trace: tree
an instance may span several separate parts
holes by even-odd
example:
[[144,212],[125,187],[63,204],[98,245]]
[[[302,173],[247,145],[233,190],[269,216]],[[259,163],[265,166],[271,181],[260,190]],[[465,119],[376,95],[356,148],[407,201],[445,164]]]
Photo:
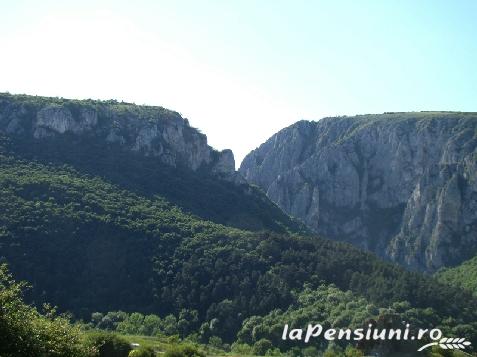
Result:
[[163,327],[162,329],[166,335],[174,335],[178,333],[177,322],[177,320],[175,316],[171,314],[169,314],[163,319],[162,323]]
[[255,343],[253,347],[253,353],[256,355],[264,356],[269,349],[273,348],[273,346],[271,342],[269,340],[265,339],[261,339]]
[[65,317],[58,317],[54,309],[45,305],[45,315],[41,315],[36,309],[25,304],[22,299],[23,291],[26,287],[26,282],[15,282],[6,265],[1,263],[0,268],[0,357],[32,357],[48,355],[62,357],[82,357],[87,356],[93,351],[83,346],[79,329],[71,326]]
[[143,333],[146,335],[152,336],[156,335],[161,331],[161,327],[162,321],[159,316],[152,314],[144,316],[143,327]]

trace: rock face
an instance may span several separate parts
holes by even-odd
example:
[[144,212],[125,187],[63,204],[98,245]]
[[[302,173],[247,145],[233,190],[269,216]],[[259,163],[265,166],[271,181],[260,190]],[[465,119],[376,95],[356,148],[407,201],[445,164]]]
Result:
[[204,169],[223,178],[236,181],[241,179],[235,169],[233,153],[229,150],[219,152],[208,146],[206,136],[190,126],[187,119],[182,118],[180,114],[160,107],[141,106],[113,101],[104,102],[96,101],[73,101],[55,98],[48,98],[25,96],[20,97],[7,94],[0,94],[0,131],[12,136],[18,136],[40,140],[50,140],[56,138],[70,136],[93,136],[112,145],[119,145],[124,148],[147,156],[156,157],[160,162],[174,166],[181,166],[194,170]]
[[349,117],[326,118],[316,122],[301,121],[277,133],[245,158],[239,170],[248,181],[261,187],[272,201],[276,203],[286,212],[300,219],[314,231],[329,238],[348,242],[413,269],[433,271],[443,266],[456,264],[477,254],[477,113],[423,112],[419,113],[395,113]]
[[33,124],[33,135],[36,139],[40,139],[44,137],[53,136],[56,134],[63,134],[67,132],[76,134],[80,134],[83,132],[92,130],[97,124],[98,120],[96,111],[89,109],[81,109],[77,118],[74,118],[70,110],[61,106],[47,106],[39,110],[36,116],[36,119]]

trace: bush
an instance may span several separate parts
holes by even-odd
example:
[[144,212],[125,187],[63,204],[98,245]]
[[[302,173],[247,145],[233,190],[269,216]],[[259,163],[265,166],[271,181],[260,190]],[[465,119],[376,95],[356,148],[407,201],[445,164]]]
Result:
[[172,347],[165,353],[164,357],[205,357],[205,354],[197,349],[195,346],[189,345],[176,345]]
[[249,345],[245,343],[241,343],[236,342],[231,345],[231,351],[237,354],[244,355],[251,355],[252,353],[252,347]]
[[96,332],[88,336],[87,343],[90,346],[97,352],[96,357],[128,357],[131,350],[131,347],[128,341],[123,338],[112,333],[104,332]]
[[208,344],[212,347],[219,349],[223,349],[223,343],[221,338],[216,336],[212,336],[209,338],[209,342]]
[[279,349],[275,347],[275,348],[268,349],[265,355],[268,356],[280,356],[282,355],[280,349]]

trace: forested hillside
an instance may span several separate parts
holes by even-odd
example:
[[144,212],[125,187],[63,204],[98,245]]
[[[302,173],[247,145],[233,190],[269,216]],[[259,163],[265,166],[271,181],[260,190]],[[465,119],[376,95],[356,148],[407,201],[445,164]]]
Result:
[[0,144],[3,149],[25,159],[60,166],[66,163],[80,172],[102,177],[123,188],[148,197],[159,195],[186,211],[203,219],[240,228],[255,230],[266,229],[283,232],[293,231],[307,232],[306,228],[286,215],[259,190],[247,184],[235,171],[232,152],[218,152],[208,146],[206,136],[190,126],[178,113],[159,107],[138,106],[133,104],[87,100],[82,101],[53,98],[0,94],[0,136]]
[[442,269],[435,274],[437,279],[442,282],[451,285],[458,286],[467,290],[471,292],[475,295],[477,295],[477,257],[475,257],[467,261],[466,261],[458,266],[451,268]]
[[159,196],[146,197],[107,182],[101,178],[82,174],[66,166],[60,167],[22,160],[10,155],[2,155],[0,167],[1,197],[1,250],[3,259],[9,262],[15,275],[33,283],[32,299],[38,303],[48,301],[74,313],[78,317],[89,317],[92,312],[119,310],[157,313],[163,315],[187,309],[198,313],[198,323],[218,319],[217,334],[226,340],[233,340],[244,319],[249,316],[266,314],[276,308],[285,308],[295,302],[295,294],[307,283],[317,287],[323,283],[332,283],[344,290],[350,290],[381,307],[399,301],[409,301],[413,307],[434,309],[439,316],[459,316],[462,322],[473,322],[476,304],[470,294],[438,283],[431,279],[405,271],[345,244],[325,240],[315,237],[303,237],[269,232],[253,233],[207,222],[186,214]]

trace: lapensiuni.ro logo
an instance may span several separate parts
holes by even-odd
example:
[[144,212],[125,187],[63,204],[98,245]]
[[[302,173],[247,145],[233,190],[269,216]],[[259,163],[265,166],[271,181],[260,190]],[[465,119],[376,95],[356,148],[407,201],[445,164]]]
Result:
[[322,325],[318,324],[309,324],[306,329],[297,328],[291,329],[287,323],[283,329],[282,336],[282,340],[301,341],[308,343],[312,339],[321,337],[329,341],[341,340],[350,341],[361,341],[365,340],[372,341],[382,341],[391,340],[400,341],[429,340],[433,341],[421,346],[417,351],[421,351],[433,346],[438,346],[444,349],[456,349],[463,350],[469,347],[472,343],[464,338],[443,337],[442,331],[438,328],[430,329],[418,329],[415,333],[411,333],[410,325],[406,323],[405,328],[400,328],[378,329],[369,323],[368,328],[346,329],[334,329],[332,328],[324,330]]

